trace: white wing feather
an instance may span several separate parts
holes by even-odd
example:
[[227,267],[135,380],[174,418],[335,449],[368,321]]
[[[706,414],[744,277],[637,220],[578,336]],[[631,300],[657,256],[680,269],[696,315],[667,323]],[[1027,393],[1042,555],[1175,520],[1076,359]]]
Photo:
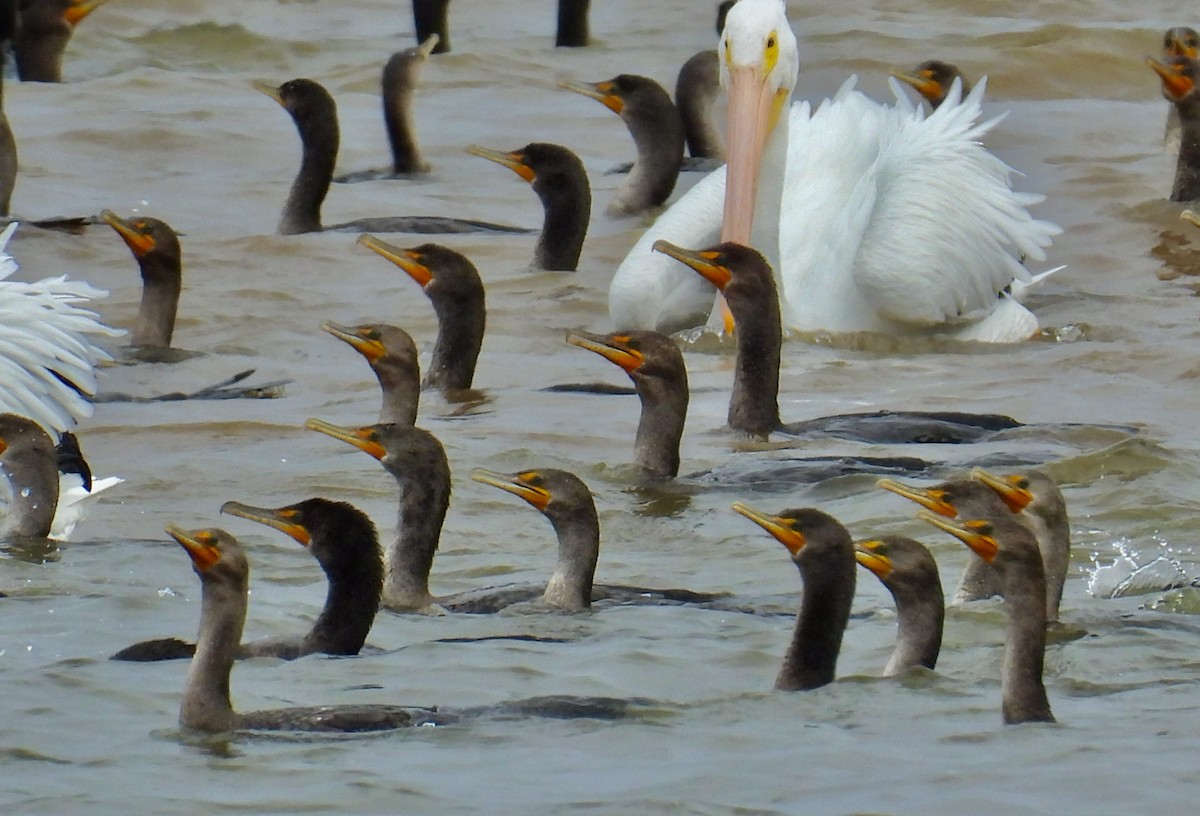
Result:
[[80,305],[108,294],[83,282],[69,280],[64,276],[28,283],[6,280],[17,268],[17,263],[4,249],[17,226],[13,222],[0,236],[0,411],[20,414],[36,421],[51,432],[62,432],[93,412],[91,403],[61,380],[56,372],[90,394],[97,389],[95,367],[102,361],[112,360],[111,356],[94,342],[98,337],[120,336],[123,332],[104,325],[95,312]]

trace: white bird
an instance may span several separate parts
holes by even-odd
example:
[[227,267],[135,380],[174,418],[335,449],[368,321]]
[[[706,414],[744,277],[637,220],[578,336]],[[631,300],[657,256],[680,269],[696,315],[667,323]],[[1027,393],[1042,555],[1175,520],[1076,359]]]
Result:
[[0,235],[0,412],[10,412],[32,419],[49,431],[61,432],[74,425],[75,421],[93,414],[93,405],[84,397],[97,389],[95,369],[100,362],[113,359],[96,343],[97,338],[117,336],[123,333],[102,323],[97,314],[82,305],[108,293],[81,281],[69,281],[65,275],[29,283],[7,280],[17,269],[17,264],[5,248],[18,224],[12,223]]
[[756,247],[773,262],[786,326],[795,330],[903,334],[935,333],[965,339],[1004,342],[1026,339],[1037,330],[1037,318],[1003,290],[1031,280],[1020,259],[1042,261],[1057,226],[1031,217],[1027,208],[1044,197],[1011,190],[1012,169],[980,145],[981,138],[998,120],[979,123],[985,79],[964,99],[956,83],[944,104],[928,116],[892,84],[896,105],[881,105],[854,90],[855,77],[814,111],[807,102],[789,106],[798,71],[798,49],[781,0],[742,0],[731,9],[719,46],[722,84],[729,92],[728,165],[702,180],[657,220],[635,245],[614,276],[610,291],[610,314],[618,330],[649,329],[672,331],[698,325],[711,308],[712,288],[684,267],[650,249],[660,238],[692,249],[730,240]]

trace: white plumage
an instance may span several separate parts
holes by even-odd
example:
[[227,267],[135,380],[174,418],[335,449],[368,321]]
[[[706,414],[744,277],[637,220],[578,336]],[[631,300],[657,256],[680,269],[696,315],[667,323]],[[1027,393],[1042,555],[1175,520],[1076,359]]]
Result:
[[[785,326],[803,331],[937,333],[968,339],[1004,342],[1026,339],[1038,329],[1035,316],[1001,290],[1031,278],[1018,259],[1041,261],[1058,227],[1030,216],[1028,208],[1043,197],[1011,191],[1012,169],[984,148],[979,141],[999,120],[979,122],[985,79],[963,100],[958,83],[938,110],[927,115],[892,83],[897,103],[883,106],[855,90],[853,77],[814,111],[807,101],[787,107],[763,144],[750,243],[770,258],[778,280]],[[648,328],[669,331],[699,324],[711,309],[712,287],[673,259],[650,251],[658,238],[695,249],[716,243],[720,238],[726,185],[726,167],[700,181],[642,236],[615,274],[610,291],[610,313],[618,329]],[[723,54],[722,81],[726,85],[731,70],[754,69],[769,94],[791,94],[799,56],[780,0],[742,0],[730,11],[719,52]],[[776,48],[778,57],[764,59],[764,53]],[[730,143],[731,167],[734,151],[743,147]]]
[[17,225],[13,222],[0,235],[0,412],[10,412],[31,418],[52,433],[70,428],[78,419],[92,415],[93,405],[77,391],[64,383],[56,373],[87,393],[94,393],[97,387],[95,368],[101,361],[111,360],[111,356],[94,342],[100,337],[117,336],[124,333],[101,323],[97,314],[81,305],[108,293],[79,281],[70,281],[64,276],[26,283],[7,280],[17,269],[17,264],[5,248]]

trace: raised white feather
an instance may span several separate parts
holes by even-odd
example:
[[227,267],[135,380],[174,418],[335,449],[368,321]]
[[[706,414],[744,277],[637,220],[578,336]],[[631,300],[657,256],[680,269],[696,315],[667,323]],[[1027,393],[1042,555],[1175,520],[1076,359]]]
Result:
[[[878,104],[854,89],[854,77],[814,111],[807,102],[792,105],[769,135],[763,152],[752,242],[773,262],[787,327],[800,330],[871,331],[895,334],[934,333],[981,341],[1009,342],[1026,339],[1038,329],[1036,317],[1002,290],[1031,278],[1018,259],[1041,261],[1058,227],[1030,216],[1028,208],[1043,197],[1011,190],[1013,170],[979,143],[999,119],[979,123],[986,78],[964,100],[957,82],[943,105],[928,116],[894,85],[895,105]],[[699,324],[711,309],[712,287],[673,259],[650,251],[658,238],[695,249],[717,242],[721,227],[726,172],[723,167],[698,183],[643,235],[618,269],[610,290],[610,314],[618,329],[646,328],[669,331]],[[779,0],[741,0],[729,14],[720,52],[757,49],[777,30],[782,53],[774,70],[793,73],[774,79],[790,92],[798,56]]]
[[29,417],[51,432],[62,432],[93,412],[92,404],[56,376],[56,372],[86,392],[93,393],[97,387],[95,368],[102,361],[111,360],[111,356],[95,343],[98,337],[117,336],[124,333],[101,323],[97,314],[81,305],[108,294],[84,282],[67,280],[66,275],[28,283],[7,280],[17,269],[16,262],[5,248],[17,225],[13,222],[0,235],[0,412],[10,412]]

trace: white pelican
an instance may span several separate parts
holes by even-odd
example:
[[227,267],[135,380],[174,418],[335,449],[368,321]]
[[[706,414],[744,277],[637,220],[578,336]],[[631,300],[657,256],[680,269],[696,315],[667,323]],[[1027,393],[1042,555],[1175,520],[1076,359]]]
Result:
[[108,294],[81,281],[70,281],[64,276],[27,283],[5,280],[17,270],[17,262],[4,250],[17,226],[13,222],[0,235],[0,412],[9,412],[30,418],[49,430],[60,432],[72,426],[76,420],[92,415],[93,407],[84,394],[94,393],[97,387],[94,367],[113,358],[95,343],[98,337],[119,335],[124,333],[103,324],[96,313],[79,304]]
[[712,287],[666,256],[655,256],[650,249],[659,238],[690,248],[730,240],[757,247],[771,260],[779,284],[785,325],[793,329],[843,332],[936,333],[967,339],[1003,342],[1025,339],[1038,329],[1036,318],[1003,290],[1031,279],[1019,259],[1041,261],[1058,227],[1032,218],[1026,209],[1043,197],[1011,191],[1011,169],[978,142],[996,121],[978,123],[985,79],[964,100],[957,85],[936,112],[926,115],[893,86],[899,100],[894,106],[882,105],[853,90],[854,77],[814,111],[807,102],[788,108],[798,71],[798,49],[781,0],[742,0],[731,9],[719,47],[722,83],[729,93],[728,165],[700,181],[644,234],[615,273],[610,292],[610,313],[617,329],[675,330],[697,325],[709,311]]

